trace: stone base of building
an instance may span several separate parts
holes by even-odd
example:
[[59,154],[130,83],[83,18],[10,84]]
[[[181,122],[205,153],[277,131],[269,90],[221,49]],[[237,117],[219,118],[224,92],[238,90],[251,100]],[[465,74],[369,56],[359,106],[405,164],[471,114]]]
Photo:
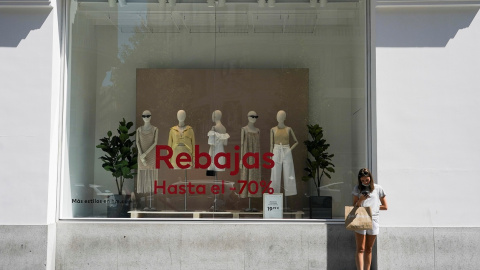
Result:
[[[88,222],[60,222],[54,225],[18,226],[8,225],[0,226],[1,242],[0,269],[139,269],[223,269],[289,269],[355,269],[354,252],[355,248],[353,232],[345,230],[343,224],[293,223],[250,223],[212,222],[194,223],[164,222],[160,223],[148,222],[125,223],[109,222],[100,223]],[[390,228],[382,228],[374,252],[374,263],[372,269],[479,269],[480,237],[480,228]]]

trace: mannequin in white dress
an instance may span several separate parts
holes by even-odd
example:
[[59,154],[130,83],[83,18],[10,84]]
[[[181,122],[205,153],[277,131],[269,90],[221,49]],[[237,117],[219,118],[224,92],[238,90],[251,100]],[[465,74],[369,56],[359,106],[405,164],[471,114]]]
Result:
[[[224,148],[228,143],[228,138],[230,137],[228,133],[226,133],[226,129],[221,122],[222,113],[218,109],[212,113],[212,121],[216,124],[212,128],[207,134],[208,138],[208,143],[210,146],[209,153],[212,159],[212,163],[208,169],[210,171],[224,171],[224,168],[217,168],[214,163],[214,157],[219,153],[224,153]],[[218,161],[221,165],[225,165],[225,158],[221,157]]]

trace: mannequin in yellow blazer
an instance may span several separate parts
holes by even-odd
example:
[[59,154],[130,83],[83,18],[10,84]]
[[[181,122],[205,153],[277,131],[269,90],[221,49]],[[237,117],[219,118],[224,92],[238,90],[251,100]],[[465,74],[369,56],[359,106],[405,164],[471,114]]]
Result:
[[170,128],[168,143],[168,146],[172,148],[173,154],[170,160],[171,164],[173,165],[174,169],[180,169],[177,165],[176,160],[177,156],[181,153],[187,153],[191,156],[191,160],[194,160],[195,141],[195,137],[193,129],[191,126],[185,125],[186,112],[183,110],[179,110],[177,114],[177,118],[179,122],[177,126]]

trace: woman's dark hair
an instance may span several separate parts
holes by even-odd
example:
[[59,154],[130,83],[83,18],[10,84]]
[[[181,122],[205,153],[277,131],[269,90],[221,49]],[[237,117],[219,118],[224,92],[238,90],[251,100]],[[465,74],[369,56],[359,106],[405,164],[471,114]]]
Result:
[[370,191],[373,191],[374,189],[374,180],[372,175],[370,171],[366,168],[363,168],[359,170],[358,177],[358,187],[360,191],[364,190],[367,188],[363,186],[361,181],[361,177],[366,176],[370,177]]

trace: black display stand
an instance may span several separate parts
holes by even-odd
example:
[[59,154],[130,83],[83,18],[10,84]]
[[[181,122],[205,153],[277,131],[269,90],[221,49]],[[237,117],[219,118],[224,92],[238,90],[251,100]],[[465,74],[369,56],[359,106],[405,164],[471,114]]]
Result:
[[310,219],[332,219],[332,197],[330,196],[311,196],[309,197]]

